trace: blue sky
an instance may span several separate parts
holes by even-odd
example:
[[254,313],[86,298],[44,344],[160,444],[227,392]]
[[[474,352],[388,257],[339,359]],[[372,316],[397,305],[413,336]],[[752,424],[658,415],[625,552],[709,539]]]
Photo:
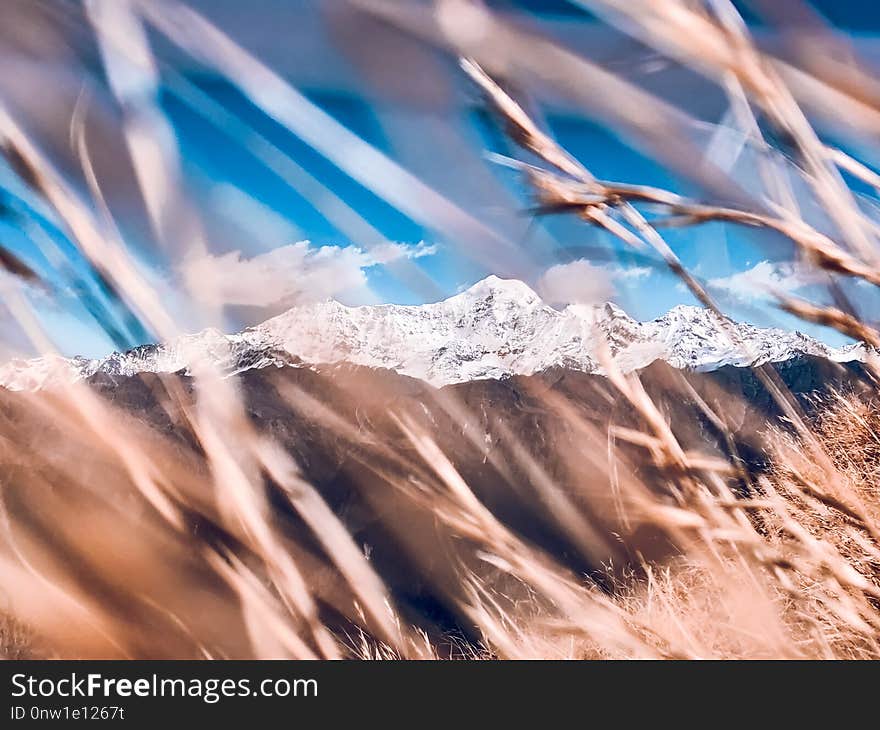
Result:
[[[184,297],[177,296],[182,269],[216,277],[237,296],[221,325],[231,330],[263,319],[296,300],[307,285],[316,296],[331,295],[351,303],[372,302],[418,303],[453,294],[490,273],[524,278],[544,295],[554,283],[563,305],[570,286],[587,285],[590,272],[606,273],[608,282],[589,291],[598,298],[611,297],[640,320],[658,316],[676,304],[696,302],[651,254],[635,253],[611,237],[570,217],[534,219],[528,215],[529,193],[515,172],[485,160],[485,152],[516,153],[478,106],[472,87],[451,63],[431,57],[424,62],[432,74],[420,81],[418,66],[394,89],[379,88],[362,52],[334,19],[315,13],[315,4],[269,0],[251,3],[246,25],[238,26],[235,2],[193,3],[221,27],[272,64],[312,104],[433,189],[462,214],[491,230],[491,234],[453,233],[416,209],[406,212],[371,189],[371,180],[360,181],[253,105],[232,83],[174,55],[159,103],[172,125],[183,166],[185,190],[200,210],[215,269],[189,265],[153,244],[137,205],[121,199],[114,208],[127,243],[151,280],[165,288],[168,306],[188,325],[190,314]],[[0,222],[1,239],[52,280],[64,294],[57,302],[36,301],[45,327],[64,353],[94,356],[151,339],[151,333],[108,294],[62,234],[40,218],[25,224],[19,218]],[[792,261],[792,246],[771,234],[715,224],[663,233],[682,261],[709,285],[734,316],[763,325],[795,326],[795,321],[767,306],[748,285],[772,283],[808,296],[819,291]],[[725,101],[710,85],[694,77],[668,74],[644,48],[633,54],[617,35],[601,29],[581,10],[561,0],[500,1],[488,3],[505,12],[525,13],[537,27],[576,49],[584,29],[584,46],[601,38],[600,56],[625,77],[687,105],[689,112],[706,125],[702,144],[715,146],[718,160],[728,156],[737,180],[748,190],[755,163],[746,153],[732,154],[729,138],[713,139],[713,125],[724,121]],[[656,185],[697,196],[702,193],[684,176],[676,176],[627,139],[623,140],[578,110],[541,99],[535,107],[545,128],[600,178]],[[871,49],[880,24],[880,9],[864,2],[817,3],[828,17]],[[880,304],[872,288],[854,286],[848,292],[870,317]],[[66,278],[46,256],[46,240],[36,241],[35,227],[56,246],[70,267]],[[1,168],[0,183],[14,199],[40,206]],[[306,177],[318,193],[302,195],[291,186],[290,174],[301,184]],[[832,343],[841,341],[833,332],[798,325]],[[269,283],[287,294],[262,297]],[[388,263],[410,266],[409,279]],[[221,123],[206,117],[221,108]],[[855,141],[842,139],[836,141],[857,150]],[[380,65],[392,79],[399,70]]]

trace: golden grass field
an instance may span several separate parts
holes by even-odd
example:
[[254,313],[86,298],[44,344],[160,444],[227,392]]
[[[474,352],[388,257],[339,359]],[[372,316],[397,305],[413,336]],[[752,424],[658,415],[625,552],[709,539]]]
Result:
[[[880,127],[878,82],[855,57],[816,66],[808,48],[819,41],[846,48],[846,40],[818,27],[792,36],[788,55],[779,58],[760,48],[729,1],[643,0],[586,2],[602,19],[722,87],[749,142],[765,156],[744,200],[721,173],[699,165],[681,110],[602,67],[464,0],[424,4],[352,0],[353,9],[451,57],[512,144],[529,157],[508,158],[532,191],[536,213],[574,216],[640,251],[652,251],[707,308],[722,310],[702,282],[682,264],[663,234],[710,221],[771,231],[789,243],[798,261],[826,277],[830,300],[812,303],[781,292],[771,305],[835,330],[869,347],[864,389],[829,393],[806,414],[768,368],[756,372],[785,417],[767,420],[755,436],[766,448],[770,467],[752,475],[724,452],[682,446],[667,412],[650,397],[637,374],[621,374],[607,357],[608,387],[634,416],[627,424],[588,419],[579,405],[547,390],[543,404],[571,437],[545,446],[570,479],[564,486],[509,432],[504,447],[528,479],[515,486],[540,503],[585,560],[603,568],[590,576],[521,535],[485,505],[423,423],[390,405],[382,429],[358,428],[338,407],[290,387],[280,396],[359,454],[364,499],[403,560],[417,570],[439,554],[447,557],[425,580],[462,631],[444,632],[437,623],[398,607],[401,587],[378,568],[342,513],[306,478],[294,455],[248,417],[238,381],[196,366],[190,388],[173,376],[152,378],[149,386],[191,442],[183,444],[79,383],[52,392],[4,394],[0,401],[0,652],[11,657],[480,659],[565,658],[880,659],[880,415],[875,389],[877,329],[841,284],[880,285],[880,227],[845,182],[852,177],[879,190],[880,178],[866,164],[819,137],[812,120],[844,118],[851,133],[875,139]],[[110,77],[110,96],[130,110],[120,123],[154,229],[157,250],[172,251],[175,231],[188,231],[187,244],[200,251],[199,208],[179,188],[178,158],[151,90],[154,63],[144,26],[197,57],[294,133],[296,93],[279,75],[196,12],[174,0],[87,3],[83,16]],[[0,146],[10,168],[64,229],[79,252],[159,338],[174,336],[177,323],[115,228],[90,161],[90,143],[77,110],[64,122],[67,150],[85,183],[75,187],[30,130],[0,98]],[[502,80],[558,88],[604,123],[627,130],[694,171],[709,193],[700,200],[633,181],[603,181],[550,137]],[[41,274],[4,248],[4,305],[38,352],[53,350],[19,287],[40,287]],[[120,38],[136,59],[137,93],[112,76]],[[824,217],[821,227],[806,220],[788,185],[792,175]],[[468,225],[428,195],[425,215],[455,231]],[[787,139],[785,174],[762,131]],[[472,417],[461,404],[446,403],[452,424]],[[16,15],[37,36],[47,16]],[[726,414],[706,403],[707,415],[725,427]],[[351,402],[379,397],[353,386]],[[329,129],[315,148],[342,140]],[[275,108],[259,92],[268,86],[276,91]],[[375,174],[398,175],[392,165]]]

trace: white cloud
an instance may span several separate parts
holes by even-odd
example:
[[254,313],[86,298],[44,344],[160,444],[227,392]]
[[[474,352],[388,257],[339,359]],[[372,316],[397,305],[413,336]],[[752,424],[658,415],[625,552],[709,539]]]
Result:
[[368,251],[355,247],[326,246],[315,247],[308,241],[300,241],[247,258],[239,251],[188,259],[181,267],[181,273],[194,296],[202,301],[233,306],[268,308],[322,300],[330,297],[352,302],[371,299],[365,270],[378,265],[386,265],[398,260],[418,258],[436,253],[436,246],[421,242],[414,245],[395,243],[381,244]]
[[764,259],[749,269],[729,276],[712,279],[708,281],[710,288],[724,291],[744,300],[753,301],[767,298],[775,291],[783,293],[792,293],[802,288],[822,281],[822,273],[798,262],[771,262]]
[[607,267],[614,277],[618,279],[627,280],[631,279],[636,280],[648,277],[652,273],[652,269],[649,267],[631,267],[627,268],[619,267]]
[[567,304],[571,303],[598,304],[610,299],[616,294],[615,281],[633,281],[647,277],[651,273],[651,269],[646,267],[633,267],[627,268],[611,265],[594,265],[584,258],[565,264],[558,264],[547,269],[537,282],[537,289],[542,298],[553,304]]
[[368,254],[374,264],[387,264],[399,259],[412,259],[435,254],[437,250],[436,244],[427,244],[423,241],[415,245],[391,242],[378,245],[371,248]]

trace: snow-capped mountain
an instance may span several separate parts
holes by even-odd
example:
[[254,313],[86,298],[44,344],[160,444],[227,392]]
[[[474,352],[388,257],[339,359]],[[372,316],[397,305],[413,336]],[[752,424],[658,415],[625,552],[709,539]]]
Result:
[[332,300],[296,307],[257,326],[229,336],[211,329],[161,345],[148,345],[95,360],[56,357],[13,361],[0,368],[0,384],[12,390],[33,390],[99,373],[129,375],[141,372],[173,372],[191,369],[195,363],[208,361],[229,373],[260,367],[343,362],[392,370],[440,386],[470,380],[532,374],[556,366],[601,373],[599,354],[604,342],[613,360],[623,371],[633,371],[661,358],[677,368],[712,370],[725,365],[750,366],[786,360],[798,354],[816,355],[839,361],[862,359],[864,352],[858,345],[834,349],[798,332],[760,328],[723,319],[700,307],[677,306],[658,319],[639,323],[614,304],[598,306],[571,305],[560,311],[549,306],[523,282],[490,276],[463,292],[440,302],[416,306],[386,305],[348,307]]

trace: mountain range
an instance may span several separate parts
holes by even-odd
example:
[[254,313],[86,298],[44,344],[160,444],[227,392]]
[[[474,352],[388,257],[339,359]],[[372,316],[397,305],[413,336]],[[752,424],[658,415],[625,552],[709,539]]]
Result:
[[612,302],[600,306],[570,305],[560,310],[549,306],[524,282],[491,276],[456,295],[437,303],[409,306],[389,304],[349,307],[332,300],[295,307],[261,324],[228,336],[213,328],[159,345],[147,345],[97,359],[51,357],[11,361],[0,368],[0,384],[11,390],[34,390],[99,374],[130,375],[142,372],[186,372],[193,363],[205,358],[230,374],[258,368],[343,362],[394,371],[440,387],[456,383],[538,373],[555,367],[590,373],[602,373],[602,349],[623,372],[641,369],[658,359],[682,370],[709,371],[728,365],[744,367],[784,361],[799,355],[811,355],[839,362],[862,360],[865,352],[857,344],[835,349],[801,333],[737,323],[700,307],[679,305],[663,316],[647,322],[636,321]]
[[[770,464],[768,425],[785,424],[769,380],[780,383],[806,411],[823,390],[857,390],[866,377],[859,347],[834,349],[801,334],[731,322],[696,307],[677,307],[658,319],[639,323],[613,304],[553,309],[524,283],[492,277],[445,301],[419,306],[380,305],[351,308],[329,301],[299,307],[231,336],[213,329],[94,360],[53,358],[9,363],[0,370],[0,413],[7,425],[0,463],[6,482],[34,474],[22,468],[34,454],[49,455],[38,475],[49,488],[5,490],[20,524],[40,524],[48,501],[64,493],[56,464],[71,464],[90,492],[108,486],[106,502],[127,515],[133,510],[120,496],[126,474],[90,432],[71,434],[51,386],[80,378],[133,429],[158,471],[172,465],[210,481],[203,431],[192,417],[201,396],[190,365],[202,358],[240,376],[236,384],[244,415],[255,432],[289,456],[301,477],[335,513],[409,619],[441,636],[456,635],[478,644],[471,617],[462,613],[456,570],[465,565],[487,583],[499,581],[497,594],[524,601],[521,585],[508,583],[478,543],[447,531],[435,513],[420,501],[434,483],[436,464],[447,462],[489,512],[516,534],[579,573],[604,574],[605,566],[630,566],[669,554],[669,542],[638,521],[620,520],[616,494],[621,479],[633,478],[662,494],[670,489],[668,466],[645,457],[644,444],[624,436],[650,431],[641,414],[602,373],[601,347],[624,370],[639,369],[642,384],[685,452],[723,459],[756,476]],[[280,486],[267,474],[264,486],[274,522],[321,594],[322,619],[348,631],[343,612],[358,606],[316,537]],[[242,549],[233,535],[200,512],[187,514],[186,528],[234,551]],[[749,486],[737,470],[728,477],[738,493],[746,494]],[[435,444],[442,461],[424,455],[425,444]],[[214,497],[197,492],[199,500],[214,506]]]

